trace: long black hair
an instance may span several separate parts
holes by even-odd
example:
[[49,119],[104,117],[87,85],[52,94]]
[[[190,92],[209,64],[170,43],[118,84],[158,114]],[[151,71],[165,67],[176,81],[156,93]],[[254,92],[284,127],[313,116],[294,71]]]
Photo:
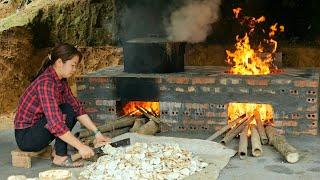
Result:
[[48,56],[44,59],[41,67],[35,75],[31,78],[31,82],[33,81],[40,75],[51,65],[52,65],[60,58],[64,64],[67,60],[71,60],[74,56],[78,56],[79,57],[79,61],[80,63],[82,59],[82,55],[81,52],[77,50],[74,46],[66,43],[62,43],[64,44],[59,44],[53,48]]

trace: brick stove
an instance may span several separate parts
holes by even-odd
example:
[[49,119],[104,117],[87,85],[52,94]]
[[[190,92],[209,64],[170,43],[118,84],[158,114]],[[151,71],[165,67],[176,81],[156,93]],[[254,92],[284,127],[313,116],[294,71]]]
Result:
[[205,132],[212,133],[224,126],[227,122],[227,105],[232,102],[243,103],[259,103],[272,105],[273,111],[273,122],[276,127],[281,129],[282,133],[293,135],[317,135],[319,130],[319,101],[318,97],[319,91],[319,72],[314,69],[284,69],[282,73],[266,75],[244,76],[246,75],[234,75],[225,73],[228,67],[198,66],[185,66],[185,72],[160,74],[142,74],[128,73],[123,71],[123,66],[116,66],[103,69],[93,73],[86,75],[77,78],[77,86],[78,96],[93,119],[97,124],[107,123],[123,115],[122,108],[125,103],[131,101],[146,101],[159,102],[160,106],[160,117],[173,125],[170,127],[162,125],[162,131],[188,131],[200,133]]

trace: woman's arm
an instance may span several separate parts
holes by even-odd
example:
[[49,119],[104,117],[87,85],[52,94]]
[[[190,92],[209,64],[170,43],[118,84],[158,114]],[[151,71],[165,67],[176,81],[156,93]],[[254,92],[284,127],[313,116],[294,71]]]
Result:
[[90,118],[87,114],[83,114],[83,115],[77,117],[77,120],[84,126],[89,130],[93,132],[97,130],[97,128]]
[[82,158],[89,158],[93,156],[94,154],[93,150],[89,147],[83,144],[69,131],[67,131],[67,132],[60,136],[59,137],[60,139],[69,144],[77,149],[78,149],[79,153],[81,154]]

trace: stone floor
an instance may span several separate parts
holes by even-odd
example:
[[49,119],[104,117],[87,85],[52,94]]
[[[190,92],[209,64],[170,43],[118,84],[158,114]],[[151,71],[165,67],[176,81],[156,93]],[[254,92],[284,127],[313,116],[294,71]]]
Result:
[[[291,180],[300,179],[307,180],[320,179],[320,136],[306,137],[300,136],[298,137],[287,137],[288,141],[299,150],[301,158],[299,162],[295,164],[286,163],[273,147],[267,146],[263,146],[264,153],[262,157],[257,158],[249,156],[246,160],[240,160],[237,156],[233,157],[227,166],[220,173],[219,179],[224,180],[234,180],[239,179],[244,180],[259,179],[274,180],[272,179]],[[22,174],[28,177],[37,177],[39,172],[46,170],[51,168],[51,162],[48,160],[34,159],[32,163],[32,168],[30,169],[15,168],[11,166],[11,158],[10,151],[16,147],[14,139],[14,134],[12,130],[0,131],[0,179],[5,180],[8,176],[13,175]],[[235,140],[228,146],[231,148],[237,149],[237,140]],[[78,173],[81,169],[74,169],[73,172]],[[179,134],[178,136],[188,137],[188,135]],[[198,134],[198,138],[205,137]],[[208,179],[208,177],[203,177],[203,179]]]

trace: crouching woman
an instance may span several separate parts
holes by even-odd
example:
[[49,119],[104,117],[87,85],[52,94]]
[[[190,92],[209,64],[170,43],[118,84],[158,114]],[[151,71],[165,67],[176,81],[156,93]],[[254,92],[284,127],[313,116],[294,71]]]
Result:
[[75,72],[77,66],[82,59],[82,55],[74,46],[67,44],[60,44],[54,48],[48,57],[44,61],[40,70],[31,83],[26,89],[21,98],[14,121],[15,131],[15,136],[18,147],[23,151],[31,152],[32,151],[39,151],[47,146],[55,139],[54,149],[52,156],[52,161],[53,165],[65,167],[78,167],[83,166],[83,162],[72,162],[67,154],[67,143],[78,150],[82,158],[91,158],[94,154],[92,149],[82,143],[70,132],[78,120],[84,126],[95,134],[95,142],[100,143],[105,142],[109,142],[110,138],[103,136],[98,130],[77,99],[73,95],[68,84],[66,79],[72,76]]

